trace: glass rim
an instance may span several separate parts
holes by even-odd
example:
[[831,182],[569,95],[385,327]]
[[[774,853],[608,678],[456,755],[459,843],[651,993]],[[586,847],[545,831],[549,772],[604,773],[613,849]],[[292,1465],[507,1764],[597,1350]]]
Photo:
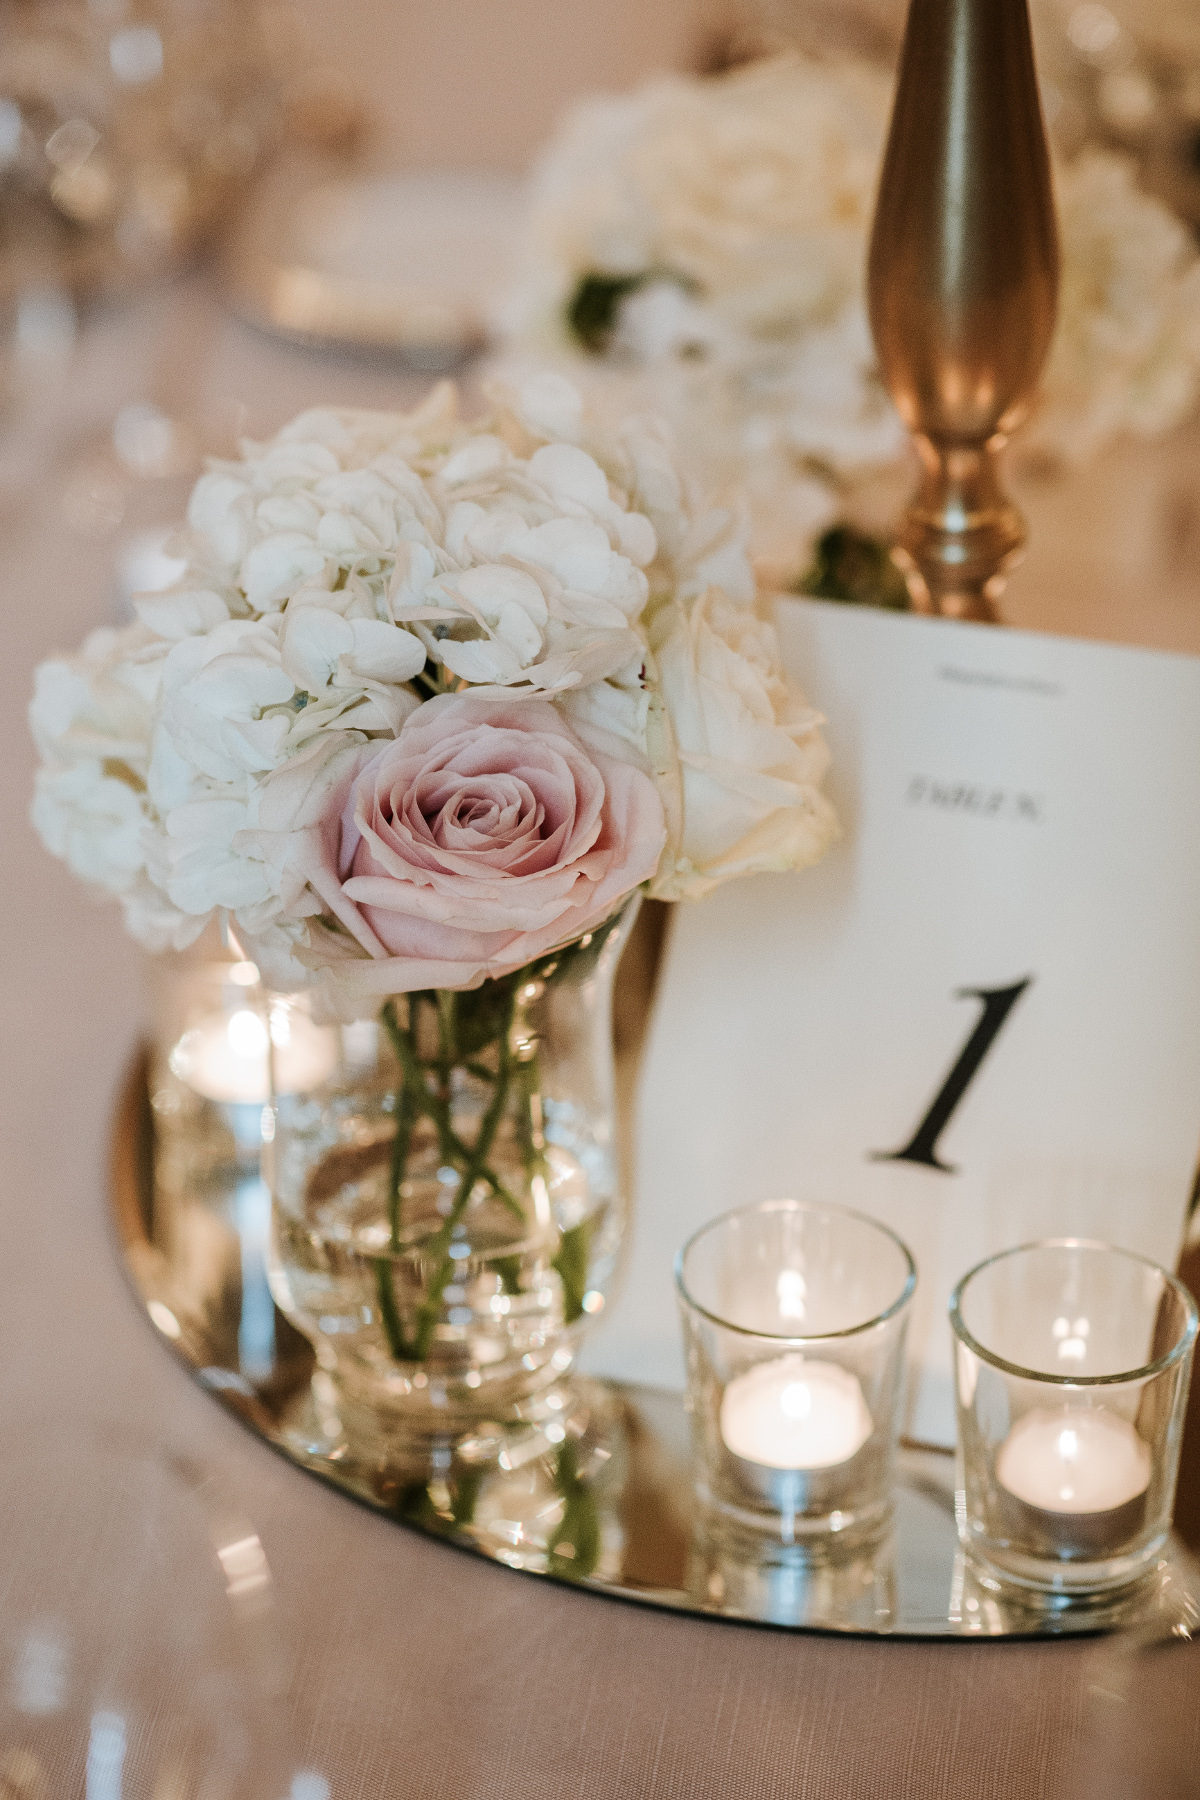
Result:
[[[732,1208],[708,1221],[689,1236],[676,1254],[673,1267],[674,1280],[678,1296],[689,1309],[722,1329],[746,1338],[755,1338],[774,1344],[800,1346],[825,1343],[852,1338],[876,1328],[903,1310],[911,1300],[917,1284],[917,1266],[908,1245],[888,1226],[859,1210],[827,1203],[783,1198],[761,1201],[742,1207]],[[689,1292],[684,1277],[684,1261],[690,1251],[704,1235],[735,1218],[777,1211],[820,1212],[864,1224],[889,1239],[900,1252],[907,1269],[905,1280],[897,1297],[884,1309],[862,1322],[834,1331],[806,1335],[776,1333],[739,1325],[704,1306]]]
[[[1078,1237],[1062,1237],[1031,1241],[1002,1250],[978,1262],[961,1277],[950,1296],[948,1307],[951,1328],[958,1340],[990,1366],[1008,1374],[1059,1389],[1111,1387],[1157,1376],[1182,1359],[1195,1344],[1200,1315],[1195,1298],[1179,1277],[1146,1255],[1100,1240]],[[978,1275],[1008,1258],[1046,1250],[1078,1250],[1103,1253],[1140,1264],[1156,1273],[1184,1304],[1185,1328],[1172,1348],[1153,1361],[1131,1369],[1103,1375],[1065,1375],[1031,1369],[1012,1362],[979,1343],[966,1324],[960,1305],[966,1288]]]

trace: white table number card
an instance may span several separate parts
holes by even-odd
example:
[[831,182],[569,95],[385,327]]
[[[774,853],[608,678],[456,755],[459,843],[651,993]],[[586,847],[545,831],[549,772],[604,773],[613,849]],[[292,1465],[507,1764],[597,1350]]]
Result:
[[912,1248],[921,1276],[910,1334],[909,1432],[943,1444],[954,1440],[947,1297],[958,1276],[986,1254],[1036,1237],[1071,1233],[1106,1238],[1174,1265],[1200,1143],[1200,659],[791,599],[780,603],[779,628],[788,668],[826,714],[842,840],[817,869],[732,883],[700,904],[678,907],[647,1049],[639,1101],[635,1224],[622,1291],[586,1359],[590,1367],[636,1380],[683,1385],[671,1266],[677,1246],[702,1222],[726,1209],[771,1196],[815,1197],[857,1207],[893,1226]]

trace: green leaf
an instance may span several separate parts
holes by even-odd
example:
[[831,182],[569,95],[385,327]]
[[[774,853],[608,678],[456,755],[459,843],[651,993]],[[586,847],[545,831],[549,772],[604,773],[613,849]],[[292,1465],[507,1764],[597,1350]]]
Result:
[[503,1292],[509,1296],[520,1294],[520,1274],[523,1260],[517,1255],[494,1257],[491,1262],[491,1266],[500,1278]]
[[563,1287],[564,1322],[571,1324],[583,1314],[583,1302],[587,1287],[588,1264],[593,1221],[589,1219],[562,1233],[557,1254],[552,1260],[552,1265],[559,1274]]
[[824,599],[900,611],[910,610],[910,599],[906,582],[885,544],[845,524],[836,524],[817,540],[812,563],[797,585],[798,592]]
[[650,271],[620,276],[591,273],[582,276],[567,306],[566,315],[569,328],[583,348],[593,354],[602,354],[607,348],[615,328],[621,302],[651,278]]

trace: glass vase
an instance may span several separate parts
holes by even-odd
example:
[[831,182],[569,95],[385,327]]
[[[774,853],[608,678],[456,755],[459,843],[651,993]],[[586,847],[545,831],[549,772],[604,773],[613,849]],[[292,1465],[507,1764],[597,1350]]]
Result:
[[[314,1346],[353,1456],[401,1483],[423,1483],[467,1443],[476,1467],[519,1443],[521,1459],[565,1442],[571,1400],[563,1384],[585,1330],[604,1308],[625,1224],[615,1118],[611,1004],[614,974],[636,910],[635,904],[594,932],[526,968],[468,991],[436,990],[395,997],[372,1016],[341,1026],[335,1069],[303,1091],[274,1091],[274,1129],[265,1160],[274,1203],[269,1279],[279,1307]],[[307,1028],[303,996],[274,997],[270,1033],[273,1066],[290,1037]]]

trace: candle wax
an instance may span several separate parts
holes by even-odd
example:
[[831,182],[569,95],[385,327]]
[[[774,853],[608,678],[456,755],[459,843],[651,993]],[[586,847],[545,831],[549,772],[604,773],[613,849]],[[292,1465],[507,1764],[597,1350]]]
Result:
[[1106,1408],[1036,1408],[1018,1421],[999,1451],[995,1470],[1000,1484],[1017,1499],[1046,1512],[1078,1515],[1113,1511],[1144,1494],[1152,1474],[1149,1448],[1130,1423]]
[[854,1456],[870,1436],[874,1425],[857,1378],[839,1365],[792,1355],[761,1364],[734,1378],[725,1389],[719,1416],[720,1435],[731,1453],[749,1462],[774,1469],[804,1470],[834,1467]]

